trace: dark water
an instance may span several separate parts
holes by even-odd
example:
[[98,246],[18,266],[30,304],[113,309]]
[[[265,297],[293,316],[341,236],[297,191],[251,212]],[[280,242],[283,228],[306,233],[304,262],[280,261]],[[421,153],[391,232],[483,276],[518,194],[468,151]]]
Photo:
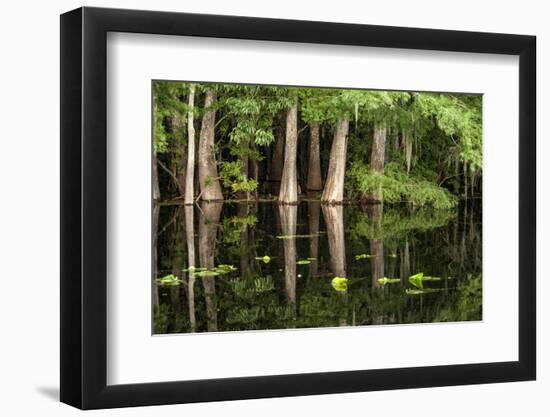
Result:
[[[304,202],[296,206],[280,206],[275,203],[203,203],[193,206],[163,205],[154,209],[154,226],[157,231],[154,260],[153,295],[154,333],[174,333],[301,328],[481,320],[481,274],[482,262],[481,205],[469,202],[452,211],[421,210],[377,205],[326,206],[314,201]],[[429,278],[411,283],[408,277],[421,272]],[[156,280],[170,274],[177,280],[160,283]],[[186,271],[191,264],[200,269]],[[334,281],[335,277],[348,279]]]

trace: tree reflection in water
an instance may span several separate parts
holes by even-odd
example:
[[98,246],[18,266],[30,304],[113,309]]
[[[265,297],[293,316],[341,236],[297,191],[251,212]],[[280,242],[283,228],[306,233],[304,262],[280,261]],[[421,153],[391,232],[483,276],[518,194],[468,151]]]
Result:
[[[377,204],[355,205],[329,205],[310,200],[296,205],[279,205],[275,203],[229,203],[203,202],[199,205],[162,205],[153,207],[153,226],[157,232],[153,237],[153,269],[154,273],[153,304],[155,333],[177,333],[273,329],[476,320],[481,320],[481,212],[473,202],[454,211],[414,210]],[[420,272],[437,279],[425,282],[420,290],[409,282],[409,276]],[[334,277],[347,278],[347,290],[337,292],[331,283]],[[178,276],[177,285],[158,284],[156,279],[169,274]]]

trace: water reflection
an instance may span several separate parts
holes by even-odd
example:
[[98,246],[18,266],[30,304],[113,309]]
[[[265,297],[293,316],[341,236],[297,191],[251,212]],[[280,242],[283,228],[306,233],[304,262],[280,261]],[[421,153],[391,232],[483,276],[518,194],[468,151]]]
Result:
[[[202,202],[200,206],[199,241],[198,245],[199,249],[199,255],[200,267],[211,271],[215,265],[215,256],[217,243],[216,238],[217,230],[222,210],[223,203],[217,202],[212,203]],[[217,310],[216,289],[215,278],[212,276],[205,276],[200,278],[204,289],[204,294],[206,306],[207,328],[208,331],[218,331]]]
[[[473,320],[481,320],[481,205],[471,204],[451,212],[414,210],[380,205],[326,205],[312,199],[297,205],[279,205],[275,203],[201,203],[195,206],[155,205],[153,212],[154,242],[153,259],[153,304],[155,333],[178,333],[361,325]],[[425,282],[421,289],[411,284],[408,277],[419,272],[436,279]],[[347,291],[336,291],[331,283],[335,277],[347,278]],[[169,274],[179,279],[172,285],[161,284],[156,280]]]
[[284,264],[284,285],[286,298],[288,302],[294,309],[296,304],[296,286],[297,274],[296,237],[297,213],[298,207],[295,205],[280,205],[278,206],[283,242]]

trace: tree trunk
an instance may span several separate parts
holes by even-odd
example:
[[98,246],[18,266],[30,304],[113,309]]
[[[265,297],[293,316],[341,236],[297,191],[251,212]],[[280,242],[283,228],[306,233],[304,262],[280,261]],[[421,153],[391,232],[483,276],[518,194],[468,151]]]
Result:
[[346,119],[340,119],[337,123],[332,143],[330,157],[329,166],[324,190],[321,199],[323,202],[332,203],[338,203],[343,201],[344,195],[344,186],[347,146],[347,139],[349,127],[349,121]]
[[312,258],[309,270],[310,272],[310,276],[315,277],[318,275],[319,259],[319,238],[320,208],[320,203],[317,201],[308,201],[307,205],[308,207],[308,223],[310,238],[310,258]]
[[322,184],[320,160],[320,128],[319,123],[314,123],[310,125],[310,134],[309,151],[308,166],[307,189],[314,191],[322,190]]
[[195,277],[192,270],[195,266],[195,254],[194,231],[194,208],[191,204],[184,207],[185,213],[185,224],[186,240],[188,259],[188,263],[187,268],[189,269],[188,276],[188,303],[189,311],[190,331],[194,332],[196,328],[195,303],[194,290]]
[[[386,128],[378,124],[374,125],[374,133],[371,153],[370,172],[373,174],[378,174],[380,175],[384,173],[385,157],[386,133],[387,132]],[[382,191],[380,187],[378,190],[374,191],[367,196],[367,200],[378,202],[382,202],[383,196]]]
[[403,139],[405,151],[406,166],[407,170],[407,174],[409,174],[411,165],[412,153],[413,143],[412,136],[407,132],[403,132]]
[[287,111],[286,126],[286,131],[284,163],[281,183],[281,187],[279,195],[279,203],[286,204],[293,204],[298,202],[298,195],[297,172],[296,162],[297,156],[297,142],[298,138],[297,129],[297,102],[295,102],[293,106]]
[[296,249],[296,240],[295,236],[296,232],[297,216],[297,211],[298,207],[295,205],[279,205],[279,213],[281,221],[281,227],[283,235],[292,237],[283,240],[284,258],[284,280],[285,292],[288,303],[295,308],[296,304],[296,258],[297,254]]
[[[249,278],[251,271],[251,266],[249,236],[248,230],[250,226],[246,225],[241,232],[240,249],[240,272],[242,278]],[[246,218],[249,214],[249,207],[248,203],[244,202],[237,203],[237,216],[240,218]]]
[[[216,239],[217,229],[221,214],[223,203],[219,202],[201,202],[201,214],[199,226],[199,256],[200,266],[209,270],[213,269],[215,265]],[[207,320],[207,331],[218,331],[217,316],[217,306],[215,282],[215,277],[202,277],[201,279],[204,289]]]
[[152,278],[153,280],[152,284],[153,296],[153,304],[155,309],[155,313],[158,313],[159,309],[159,304],[158,285],[156,284],[156,280],[158,276],[158,231],[158,227],[160,212],[160,206],[155,202],[153,206],[153,220],[152,231],[153,261],[153,269],[154,273]]
[[[384,277],[384,245],[382,239],[370,239],[369,241],[370,247],[372,283],[372,287],[375,288],[381,287],[377,280]],[[368,205],[367,210],[371,223],[377,227],[381,227],[383,212],[383,206],[379,204]]]
[[188,205],[193,204],[194,198],[194,179],[195,157],[195,140],[194,117],[193,111],[194,107],[195,88],[195,84],[190,84],[189,88],[188,103],[187,125],[188,133],[188,141],[187,162],[185,184],[184,204]]
[[155,153],[153,156],[152,166],[153,165],[152,169],[153,183],[153,198],[154,202],[155,202],[159,201],[161,197],[160,195],[160,191],[158,175],[158,169],[157,156]]
[[208,109],[213,106],[216,100],[216,91],[212,88],[207,91],[204,106],[206,110],[202,120],[200,135],[198,154],[199,180],[201,199],[208,201],[216,201],[223,200],[223,196],[218,174],[217,166],[215,158],[214,146],[215,132],[215,109]]
[[332,272],[336,277],[346,277],[346,266],[345,243],[344,233],[343,212],[343,205],[329,205],[323,204],[322,209],[326,225],[330,260]]
[[405,242],[404,248],[401,251],[401,256],[400,277],[401,281],[405,286],[408,282],[408,278],[410,275],[410,258],[409,243],[408,238]]
[[183,140],[183,138],[178,138],[182,143],[180,147],[181,148],[180,153],[180,159],[176,167],[177,186],[179,194],[184,199],[185,193],[187,163],[188,160],[187,157],[188,150],[186,149],[186,145]]

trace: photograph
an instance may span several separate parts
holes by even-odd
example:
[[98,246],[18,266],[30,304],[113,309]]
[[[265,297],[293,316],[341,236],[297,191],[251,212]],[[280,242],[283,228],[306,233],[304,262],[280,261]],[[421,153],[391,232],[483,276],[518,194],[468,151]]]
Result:
[[373,90],[361,89],[152,80],[152,168],[152,291],[151,310],[153,334],[250,331],[482,321],[482,94]]

